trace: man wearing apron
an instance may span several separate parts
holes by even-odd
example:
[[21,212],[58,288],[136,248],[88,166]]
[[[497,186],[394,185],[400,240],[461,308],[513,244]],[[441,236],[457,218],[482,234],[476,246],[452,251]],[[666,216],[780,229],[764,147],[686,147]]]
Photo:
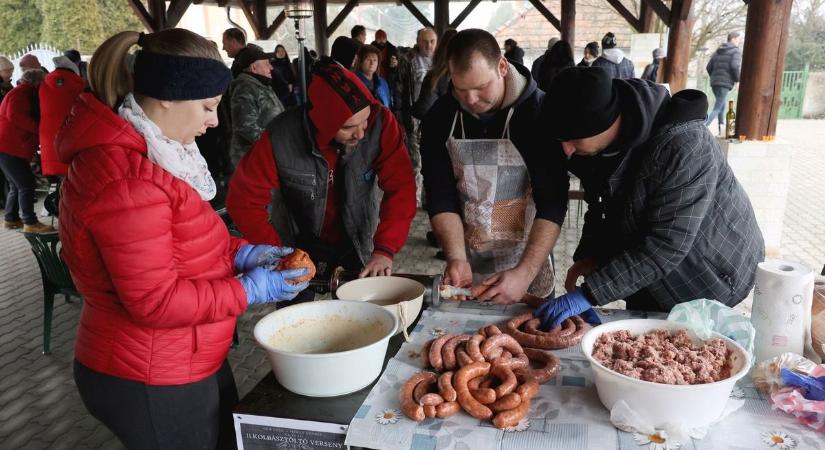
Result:
[[484,30],[468,29],[458,33],[449,44],[448,57],[451,80],[450,93],[438,99],[422,122],[422,171],[428,211],[434,231],[446,254],[445,284],[461,287],[472,287],[473,297],[498,303],[512,303],[521,300],[526,293],[545,298],[554,292],[554,273],[551,254],[566,212],[568,183],[563,155],[557,141],[552,140],[536,125],[544,93],[538,89],[527,68],[507,61],[494,37]]

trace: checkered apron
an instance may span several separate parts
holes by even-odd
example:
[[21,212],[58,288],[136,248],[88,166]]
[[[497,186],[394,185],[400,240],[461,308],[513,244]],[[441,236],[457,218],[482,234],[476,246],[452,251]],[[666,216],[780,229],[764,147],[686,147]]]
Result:
[[[447,145],[463,209],[465,245],[468,260],[472,268],[474,285],[494,274],[511,269],[517,265],[525,248],[536,212],[528,170],[521,155],[510,139],[509,124],[514,111],[510,107],[501,139],[465,139],[463,117],[459,111],[455,115]],[[545,298],[552,292],[554,285],[554,273],[552,261],[549,256],[528,289],[528,293]],[[453,138],[457,122],[461,127],[461,138]]]

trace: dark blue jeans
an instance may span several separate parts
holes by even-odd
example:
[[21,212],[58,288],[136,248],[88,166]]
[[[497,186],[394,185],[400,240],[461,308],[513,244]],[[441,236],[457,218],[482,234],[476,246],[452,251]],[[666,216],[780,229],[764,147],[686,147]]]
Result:
[[718,117],[718,123],[723,127],[725,123],[724,112],[725,114],[725,104],[729,93],[731,89],[720,86],[713,86],[712,90],[715,97],[715,101],[713,109],[706,119],[705,125],[710,125],[712,122],[714,117]]
[[34,212],[34,202],[35,180],[29,161],[21,158],[4,153],[0,153],[0,168],[4,174],[8,182],[9,188],[5,205],[5,221],[17,221],[21,220],[26,224],[34,224],[38,222],[37,217]]

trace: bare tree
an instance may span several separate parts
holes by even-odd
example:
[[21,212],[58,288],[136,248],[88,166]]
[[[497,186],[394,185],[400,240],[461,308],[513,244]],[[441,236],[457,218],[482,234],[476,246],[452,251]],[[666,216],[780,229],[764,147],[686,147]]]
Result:
[[794,3],[789,33],[788,51],[786,57],[786,68],[792,70],[800,70],[807,64],[814,70],[825,70],[825,47],[822,43],[825,38],[825,0],[802,0]]
[[704,52],[703,49],[714,50],[717,45],[722,43],[729,32],[736,31],[744,32],[747,10],[747,5],[741,0],[698,0],[693,2],[695,22],[693,29],[691,45],[691,59],[695,58],[700,51]]

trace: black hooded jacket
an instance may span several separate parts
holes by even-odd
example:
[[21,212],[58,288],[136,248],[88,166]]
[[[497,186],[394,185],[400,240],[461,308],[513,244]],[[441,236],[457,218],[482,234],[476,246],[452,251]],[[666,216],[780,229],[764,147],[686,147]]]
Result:
[[703,124],[707,109],[707,97],[700,91],[684,90],[670,97],[664,87],[642,80],[612,80],[619,92],[622,125],[618,139],[597,156],[573,156],[569,161],[569,170],[581,179],[588,205],[582,237],[573,259],[592,257],[598,260],[600,268],[585,278],[584,292],[594,304],[604,304],[642,292],[666,312],[679,303],[700,298],[715,299],[731,307],[743,300],[753,286],[756,264],[764,259],[764,242],[747,195],[736,179],[716,141]]

